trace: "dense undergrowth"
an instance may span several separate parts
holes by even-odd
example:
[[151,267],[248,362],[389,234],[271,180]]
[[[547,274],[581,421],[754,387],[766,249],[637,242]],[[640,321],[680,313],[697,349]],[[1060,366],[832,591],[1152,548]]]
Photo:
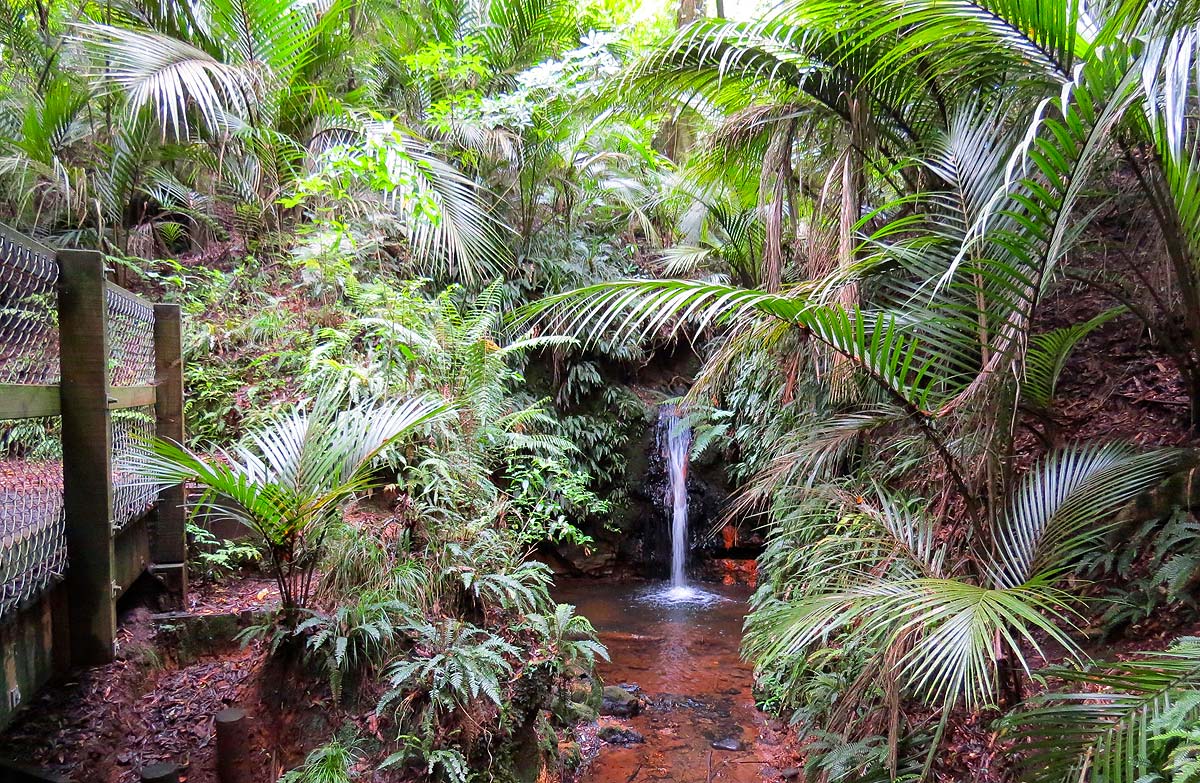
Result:
[[[277,656],[320,678],[348,724],[285,780],[341,780],[373,772],[456,781],[529,778],[559,772],[558,737],[591,711],[591,664],[602,653],[587,622],[549,598],[550,572],[533,555],[556,542],[585,552],[600,536],[619,537],[638,471],[629,462],[658,398],[629,379],[687,339],[704,359],[683,403],[696,434],[694,456],[717,454],[736,490],[727,518],[766,537],[745,642],[763,708],[791,719],[812,780],[1189,781],[1200,765],[1200,655],[1192,638],[1135,656],[1138,627],[1192,628],[1200,569],[1189,448],[1200,417],[1200,166],[1195,115],[1200,8],[1195,2],[788,0],[748,21],[727,20],[686,2],[655,18],[621,3],[211,0],[66,4],[7,0],[0,9],[0,213],[46,243],[103,249],[122,283],[181,304],[186,315],[188,444],[158,444],[139,466],[153,480],[188,478],[208,490],[193,523],[198,567],[216,575],[253,561],[277,579],[285,602],[276,623],[257,631]],[[53,459],[53,442],[30,425],[0,429],[4,455]],[[232,518],[254,533],[247,542],[224,543],[205,531],[204,514]],[[371,738],[352,730],[368,713],[382,723]]]

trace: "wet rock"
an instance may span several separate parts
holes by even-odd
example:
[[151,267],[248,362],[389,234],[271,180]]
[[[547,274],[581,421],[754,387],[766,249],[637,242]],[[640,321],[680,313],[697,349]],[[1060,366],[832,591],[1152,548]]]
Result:
[[[713,712],[713,706],[707,703],[703,702],[691,697],[669,694],[660,697],[652,703],[654,706],[669,710],[674,709],[687,709],[708,712]],[[648,698],[647,703],[652,701]]]
[[781,775],[784,780],[795,780],[799,778],[801,774],[801,770],[794,767],[785,768],[781,773]]
[[568,702],[565,710],[567,719],[569,723],[588,723],[594,721],[598,718],[598,712],[588,704],[577,702]]
[[603,715],[618,717],[631,717],[640,713],[642,706],[642,702],[625,688],[618,686],[606,686],[603,690],[603,695],[599,713]]
[[548,563],[556,575],[566,575],[596,577],[611,576],[618,566],[618,554],[617,549],[605,546],[601,540],[598,546],[586,548],[565,542],[558,544],[553,550]]
[[636,730],[615,725],[604,725],[598,732],[597,736],[604,742],[615,745],[627,745],[640,743],[644,743],[644,736]]
[[711,742],[711,747],[718,750],[731,751],[741,751],[744,746],[742,742],[732,737],[728,737]]
[[584,674],[570,681],[567,687],[567,697],[570,701],[588,705],[594,710],[598,710],[601,704],[602,690],[598,680]]

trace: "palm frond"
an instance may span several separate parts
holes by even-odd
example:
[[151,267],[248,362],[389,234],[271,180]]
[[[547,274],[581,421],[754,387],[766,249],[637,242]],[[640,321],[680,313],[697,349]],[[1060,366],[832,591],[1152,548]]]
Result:
[[1006,733],[1017,739],[1021,779],[1030,783],[1066,783],[1083,780],[1102,780],[1108,783],[1137,783],[1156,771],[1149,766],[1148,747],[1152,738],[1160,732],[1158,721],[1172,710],[1182,708],[1182,714],[1175,715],[1179,725],[1200,720],[1200,641],[1184,638],[1165,651],[1143,653],[1138,659],[1098,663],[1082,671],[1058,667],[1047,673],[1078,690],[1052,691],[1034,698],[1019,711],[1001,721]]
[[1127,312],[1124,306],[1110,309],[1086,321],[1066,327],[1062,327],[1033,337],[1026,355],[1024,383],[1022,389],[1023,396],[1033,404],[1042,408],[1049,408],[1055,396],[1059,379],[1068,359],[1081,341],[1095,330]]
[[1009,588],[1024,584],[1035,578],[1050,580],[1078,564],[1081,555],[1102,542],[1107,528],[1106,524],[1120,507],[1163,480],[1178,461],[1178,455],[1172,450],[1163,449],[1140,453],[1123,444],[1100,444],[1057,451],[1049,455],[1025,475],[1013,497],[1006,518],[997,528],[995,551],[986,568],[989,580],[998,587]]

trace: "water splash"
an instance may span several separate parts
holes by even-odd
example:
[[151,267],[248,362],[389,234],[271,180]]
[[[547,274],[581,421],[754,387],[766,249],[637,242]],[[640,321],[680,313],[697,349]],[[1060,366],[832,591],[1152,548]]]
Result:
[[686,563],[688,548],[688,508],[687,479],[691,441],[690,427],[675,405],[664,405],[659,412],[660,439],[667,465],[668,482],[665,501],[671,516],[671,586],[673,590],[687,590]]
[[671,579],[668,586],[652,588],[640,597],[643,602],[663,606],[701,607],[725,601],[724,597],[692,586],[687,582],[686,570],[688,551],[688,505],[687,482],[690,450],[692,441],[690,428],[681,411],[675,405],[663,405],[659,413],[659,442],[666,464],[668,481],[664,501],[671,520]]
[[676,607],[684,609],[701,608],[728,601],[729,599],[717,593],[701,589],[686,584],[681,586],[653,587],[638,595],[637,599],[640,603],[663,607]]

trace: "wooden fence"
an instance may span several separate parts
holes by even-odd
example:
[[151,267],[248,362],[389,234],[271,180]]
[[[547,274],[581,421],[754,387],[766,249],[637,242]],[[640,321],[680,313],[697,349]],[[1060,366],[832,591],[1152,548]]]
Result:
[[185,523],[180,486],[155,491],[121,474],[122,458],[153,436],[183,439],[183,412],[180,313],[177,305],[153,304],[106,280],[103,255],[91,251],[51,250],[0,225],[0,684],[3,688],[0,726],[28,694],[70,666],[105,663],[114,657],[117,628],[116,601],[142,573],[151,569],[180,600],[186,591]]

